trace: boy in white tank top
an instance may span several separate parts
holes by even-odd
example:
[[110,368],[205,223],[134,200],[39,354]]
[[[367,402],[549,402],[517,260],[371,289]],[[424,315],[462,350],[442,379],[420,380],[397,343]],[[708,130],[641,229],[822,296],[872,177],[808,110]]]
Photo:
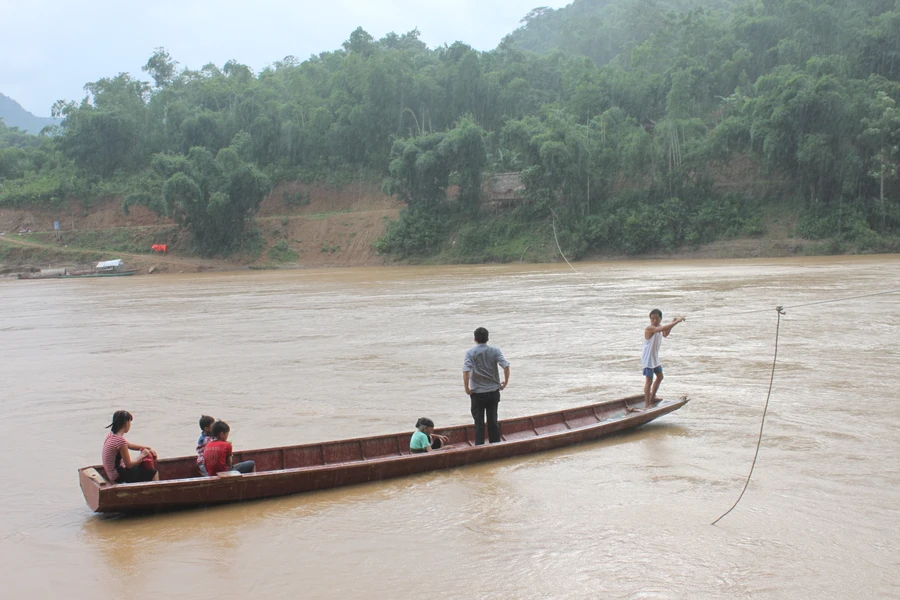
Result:
[[[665,325],[661,325],[662,313],[660,309],[653,309],[649,315],[651,324],[645,328],[642,355],[642,368],[645,379],[644,390],[645,408],[649,408],[656,399],[656,394],[663,379],[663,370],[659,358],[659,349],[662,337],[667,337],[674,326],[683,321],[684,317],[677,317]],[[654,383],[654,376],[657,377]]]

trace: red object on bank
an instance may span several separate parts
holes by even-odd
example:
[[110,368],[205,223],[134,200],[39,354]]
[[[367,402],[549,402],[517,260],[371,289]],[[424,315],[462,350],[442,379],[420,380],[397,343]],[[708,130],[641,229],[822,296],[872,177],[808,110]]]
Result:
[[152,251],[166,253],[167,251],[167,245],[165,244],[153,244],[151,248],[152,248]]

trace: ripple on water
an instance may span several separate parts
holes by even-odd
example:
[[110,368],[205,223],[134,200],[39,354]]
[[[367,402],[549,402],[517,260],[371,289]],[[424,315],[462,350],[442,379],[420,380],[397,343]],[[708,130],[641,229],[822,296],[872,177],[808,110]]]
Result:
[[[105,583],[112,572],[127,579],[134,598],[203,595],[216,580],[222,598],[290,597],[407,598],[424,573],[434,598],[680,598],[889,597],[896,589],[896,494],[900,473],[883,459],[900,453],[892,380],[872,373],[891,373],[898,326],[893,297],[820,305],[811,313],[792,308],[782,319],[779,357],[759,461],[740,505],[715,527],[709,526],[739,495],[755,451],[774,353],[775,315],[725,316],[742,311],[877,291],[900,276],[900,260],[884,257],[828,260],[591,263],[560,265],[341,270],[140,278],[111,285],[1,286],[0,359],[4,382],[0,433],[12,455],[0,465],[7,486],[1,490],[0,551],[8,594],[36,598],[50,585],[74,598],[114,598]],[[200,413],[229,420],[237,450],[408,430],[423,413],[448,426],[470,421],[459,370],[474,327],[484,325],[512,363],[512,379],[499,408],[504,417],[533,414],[641,392],[639,353],[647,311],[653,307],[690,317],[663,342],[664,398],[690,394],[692,403],[652,425],[596,442],[536,455],[367,485],[202,510],[126,519],[90,516],[77,487],[76,468],[96,461],[111,411],[125,407],[136,416],[129,438],[172,456],[193,453]]]

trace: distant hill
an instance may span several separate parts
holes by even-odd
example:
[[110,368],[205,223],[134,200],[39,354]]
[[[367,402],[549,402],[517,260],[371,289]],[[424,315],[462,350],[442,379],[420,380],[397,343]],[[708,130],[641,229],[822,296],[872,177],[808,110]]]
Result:
[[60,124],[60,120],[47,117],[37,117],[23,108],[19,103],[0,92],[0,117],[8,127],[15,127],[33,134],[38,134],[45,126]]
[[506,36],[501,44],[546,55],[557,49],[591,58],[598,66],[607,64],[623,51],[641,44],[670,23],[667,15],[684,13],[697,8],[728,14],[739,4],[743,4],[745,0],[575,0],[570,4],[558,9],[543,7],[533,9],[522,20],[523,25]]

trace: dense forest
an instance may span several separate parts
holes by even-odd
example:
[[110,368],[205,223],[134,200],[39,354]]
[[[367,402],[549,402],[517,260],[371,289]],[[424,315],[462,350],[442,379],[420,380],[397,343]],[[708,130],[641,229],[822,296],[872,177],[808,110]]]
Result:
[[[125,73],[86,84],[84,100],[56,102],[52,114],[63,122],[34,137],[0,124],[0,206],[49,206],[121,196],[124,210],[141,203],[191,231],[198,253],[224,254],[253,227],[253,216],[272,184],[292,180],[344,182],[360,178],[383,181],[383,189],[408,205],[377,245],[384,254],[413,261],[435,256],[454,261],[518,260],[535,241],[556,234],[571,258],[604,252],[639,254],[732,237],[763,234],[773,215],[791,220],[797,236],[828,241],[833,251],[896,251],[900,232],[900,110],[900,0],[578,0],[563,9],[536,8],[491,52],[479,52],[460,42],[430,50],[414,31],[376,39],[358,27],[340,48],[302,61],[289,56],[256,73],[238,62],[184,69],[164,48],[157,48],[144,67],[148,82]],[[499,210],[485,202],[485,183],[492,173],[518,172],[525,191],[519,200]],[[757,165],[767,187],[722,186],[730,165],[743,161]]]

